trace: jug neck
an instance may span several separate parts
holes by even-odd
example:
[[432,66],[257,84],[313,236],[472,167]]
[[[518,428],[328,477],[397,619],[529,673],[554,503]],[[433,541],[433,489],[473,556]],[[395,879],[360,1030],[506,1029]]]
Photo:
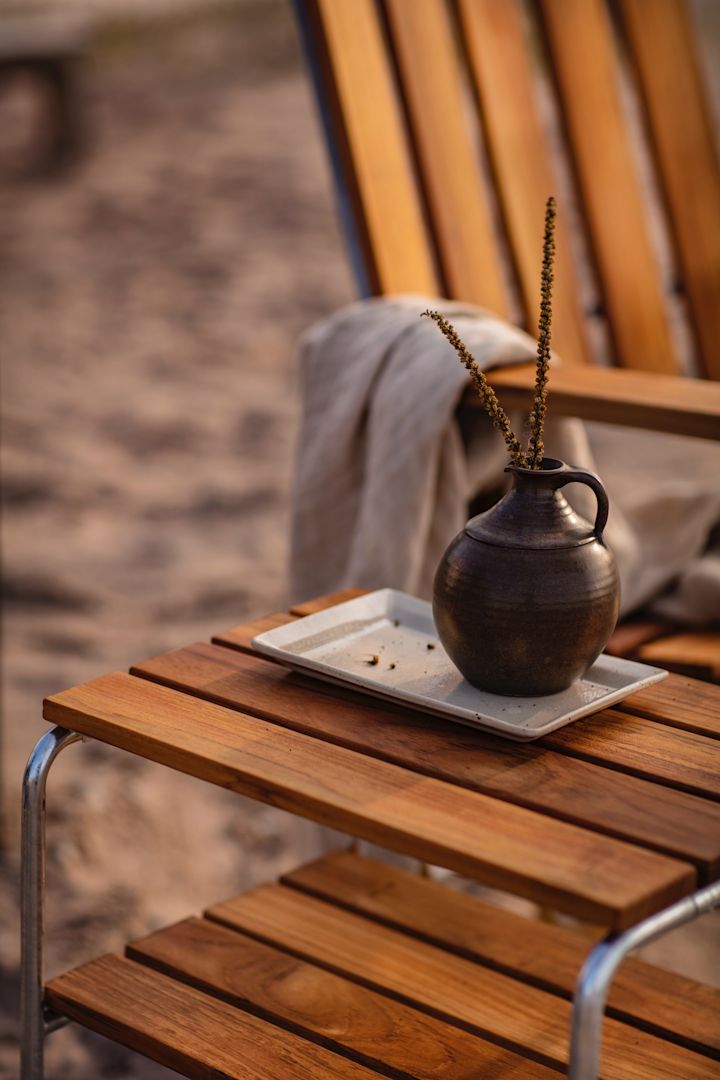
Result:
[[512,464],[504,469],[512,476],[512,488],[494,507],[469,521],[464,532],[472,539],[502,547],[544,549],[570,548],[591,542],[596,539],[592,526],[572,509],[559,488],[567,482],[568,467],[558,459],[544,458],[540,469],[525,468]]

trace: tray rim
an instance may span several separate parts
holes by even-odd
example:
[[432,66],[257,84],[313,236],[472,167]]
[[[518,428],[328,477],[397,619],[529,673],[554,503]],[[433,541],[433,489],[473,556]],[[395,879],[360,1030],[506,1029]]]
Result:
[[[478,714],[474,718],[458,713],[459,706],[447,705],[412,691],[400,690],[368,678],[361,673],[355,674],[317,660],[308,660],[271,640],[301,623],[305,627],[327,629],[348,611],[374,600],[400,598],[424,615],[428,609],[432,620],[431,603],[389,586],[369,592],[255,635],[250,644],[261,654],[271,657],[294,671],[317,678],[324,682],[369,695],[390,705],[414,709],[436,717],[515,741],[533,741],[563,726],[617,704],[632,694],[668,677],[667,670],[603,653],[599,655],[621,667],[628,664],[647,673],[629,685],[610,692],[594,701],[548,720],[541,728],[528,730],[506,719]],[[508,696],[507,700],[516,703],[532,699]]]

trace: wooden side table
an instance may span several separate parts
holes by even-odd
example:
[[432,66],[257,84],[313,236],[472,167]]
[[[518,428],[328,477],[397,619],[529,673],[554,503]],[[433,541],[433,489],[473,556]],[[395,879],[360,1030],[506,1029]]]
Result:
[[[23,1080],[42,1080],[44,1036],[70,1018],[191,1076],[278,1080],[293,1077],[549,1077],[568,1063],[568,1027],[573,1022],[569,1075],[578,1080],[596,1077],[605,997],[615,970],[628,951],[720,903],[720,690],[676,676],[532,744],[516,744],[295,675],[252,652],[253,634],[349,597],[346,591],[240,627],[53,696],[45,702],[44,717],[56,726],[42,738],[28,764],[23,795]],[[42,937],[45,779],[53,760],[66,745],[91,737],[399,852],[411,855],[605,928],[611,934],[593,948],[578,978],[574,1011],[569,1000],[589,939],[577,930],[525,920],[442,886],[349,853],[332,856],[129,946],[124,957],[103,957],[43,985]],[[720,992],[632,959],[625,963],[609,998],[603,1045],[603,1077],[711,1079],[720,1067]]]

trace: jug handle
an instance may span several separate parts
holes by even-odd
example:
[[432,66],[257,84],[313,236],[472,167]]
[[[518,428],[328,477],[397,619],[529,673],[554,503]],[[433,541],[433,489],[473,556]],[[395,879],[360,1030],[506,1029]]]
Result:
[[605,527],[608,519],[609,505],[607,493],[599,477],[592,471],[582,468],[576,468],[566,465],[561,474],[557,479],[556,489],[575,482],[582,483],[591,488],[597,498],[597,513],[593,529],[598,540],[602,541]]

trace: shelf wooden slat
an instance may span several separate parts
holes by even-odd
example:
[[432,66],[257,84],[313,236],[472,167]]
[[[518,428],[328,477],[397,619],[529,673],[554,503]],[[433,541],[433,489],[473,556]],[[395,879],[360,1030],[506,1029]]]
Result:
[[128,959],[109,954],[51,981],[46,988],[46,1000],[55,1011],[186,1076],[207,1080],[276,1080],[280,1077],[301,1077],[305,1080],[372,1080],[378,1073],[252,1015]]
[[[571,1006],[570,1002],[350,912],[281,885],[264,886],[210,908],[207,916],[351,979],[516,1050],[523,1050],[544,1064],[563,1070],[567,1060]],[[717,1074],[717,1062],[607,1017],[603,1026],[603,1080],[678,1080],[709,1080]]]
[[236,1006],[261,1015],[271,1022],[393,1077],[433,1080],[467,1080],[471,1077],[523,1080],[552,1080],[554,1073],[540,1065],[331,972],[207,919],[190,918],[128,946],[129,957]]
[[[283,883],[467,958],[571,999],[578,973],[594,940],[584,929],[528,918],[485,902],[468,893],[348,851],[334,853],[283,876]],[[608,1014],[704,1053],[720,1059],[720,989],[656,967],[632,956],[625,960],[613,980],[608,999]]]

